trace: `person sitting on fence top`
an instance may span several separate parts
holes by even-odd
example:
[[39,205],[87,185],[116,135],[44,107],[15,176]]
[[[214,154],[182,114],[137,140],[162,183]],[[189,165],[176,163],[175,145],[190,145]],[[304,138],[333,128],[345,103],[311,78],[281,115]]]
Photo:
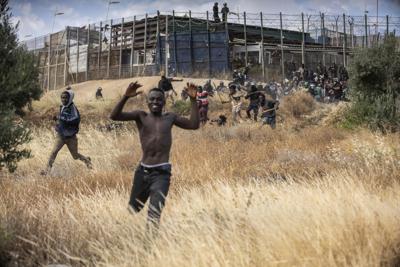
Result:
[[214,22],[219,23],[220,21],[219,15],[219,11],[218,2],[215,2],[213,8],[213,14]]
[[102,99],[103,99],[102,91],[102,87],[98,87],[97,91],[96,89],[96,94],[95,95],[96,99],[99,99],[97,100]]
[[229,8],[227,7],[227,3],[224,3],[223,6],[222,10],[221,8],[222,18],[223,22],[226,22],[227,21],[227,17],[229,13]]

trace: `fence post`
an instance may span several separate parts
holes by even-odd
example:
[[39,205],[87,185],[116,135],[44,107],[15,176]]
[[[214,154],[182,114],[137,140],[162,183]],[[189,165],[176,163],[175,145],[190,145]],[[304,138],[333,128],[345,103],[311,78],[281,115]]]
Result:
[[210,78],[211,74],[211,55],[210,38],[209,21],[209,13],[207,10],[206,14],[207,20],[207,39],[208,55],[208,75]]
[[120,34],[121,38],[120,46],[119,61],[119,78],[121,78],[122,66],[122,50],[124,38],[124,18],[122,18],[121,25],[121,36]]
[[264,13],[260,12],[260,16],[261,30],[261,55],[262,73],[264,83],[266,81],[265,70],[265,66],[264,49],[264,39],[263,18],[263,14]]
[[281,51],[281,63],[282,77],[282,81],[284,81],[285,77],[284,59],[283,40],[283,33],[282,16],[282,12],[280,12],[280,35]]
[[322,56],[323,58],[323,63],[324,69],[326,66],[326,60],[325,51],[326,47],[325,32],[325,26],[324,13],[321,13],[321,31],[323,46]]
[[146,56],[147,52],[147,25],[148,15],[146,12],[145,16],[145,20],[144,37],[144,48],[143,67],[144,65],[143,70],[143,74],[145,74],[146,63],[147,59],[147,54]]
[[111,78],[110,77],[110,71],[111,55],[112,38],[112,31],[113,21],[111,18],[110,23],[110,33],[109,46],[108,50],[107,65],[107,79]]
[[189,45],[190,53],[191,69],[191,73],[195,72],[194,71],[194,67],[193,52],[193,40],[192,25],[192,21],[191,10],[189,10],[189,30],[190,36]]
[[131,44],[130,67],[130,76],[133,77],[133,68],[134,52],[135,36],[136,17],[135,15],[132,24],[132,35]]
[[78,79],[79,67],[79,29],[80,29],[78,25],[77,28],[77,49],[76,64],[77,62],[76,69],[76,81],[74,82],[78,83]]
[[340,17],[341,16],[336,16],[338,17],[335,17],[336,32],[336,45],[338,48],[339,44],[339,40],[338,27],[338,21]]
[[301,49],[302,57],[302,65],[306,64],[305,63],[305,40],[304,23],[304,14],[302,11],[301,15],[302,21],[302,45]]
[[178,69],[177,54],[177,40],[175,24],[175,12],[173,9],[173,28],[174,44],[174,55],[175,71],[175,75],[176,77],[178,73]]
[[47,77],[47,91],[51,90],[50,89],[50,74],[51,58],[51,32],[49,35],[49,41],[48,58],[48,67],[47,74],[48,72]]
[[348,20],[349,24],[350,38],[351,43],[351,47],[354,48],[355,44],[354,43],[354,25],[353,27],[354,22],[354,18],[352,17],[351,16]]
[[247,24],[246,17],[246,12],[243,13],[244,17],[244,32],[245,48],[245,64],[246,68],[248,64],[248,56],[247,39],[247,27],[246,22]]
[[[66,29],[67,32],[65,49],[64,54],[65,52],[64,61],[64,83],[63,81],[64,86],[66,86],[67,80],[67,66],[69,50],[69,41],[70,37],[69,30],[69,26],[67,26]],[[69,67],[69,64],[68,65]],[[69,71],[68,72],[69,74]]]
[[[229,44],[230,39],[229,38],[228,18],[228,14],[225,16],[227,16],[225,22],[225,31],[226,47],[226,56],[227,54],[226,61],[227,59],[226,63],[227,61],[226,67],[227,65],[227,70],[231,69],[230,68],[230,63],[229,65],[230,61]],[[225,69],[225,73],[226,75],[226,71]]]
[[168,15],[166,15],[165,24],[166,22],[165,35],[165,76],[168,77],[169,75],[169,42],[168,34],[169,36],[168,27]]
[[99,37],[98,55],[98,59],[97,64],[98,64],[97,69],[97,73],[96,78],[99,79],[100,77],[100,70],[101,62],[102,46],[102,22],[100,22]]
[[156,51],[159,62],[157,62],[157,65],[160,66],[159,69],[161,72],[161,64],[162,60],[161,55],[161,47],[160,30],[160,14],[159,10],[157,10],[156,35],[156,40],[157,38],[156,45]]
[[53,89],[54,91],[57,87],[56,85],[57,83],[57,79],[58,63],[58,57],[59,41],[60,43],[59,39],[59,35],[57,32],[57,42],[55,59],[55,67],[54,82]]
[[89,58],[90,54],[89,55],[90,43],[90,24],[88,24],[88,28],[87,43],[87,47],[86,64],[86,69],[85,80],[88,81],[88,77],[89,67],[90,66],[89,62]]
[[346,55],[347,51],[346,52],[347,48],[347,42],[346,25],[346,16],[347,15],[343,14],[343,32],[344,36],[343,41],[343,66],[346,67],[347,65],[347,59]]
[[390,16],[386,15],[386,37],[390,36],[389,35],[389,17]]
[[368,25],[367,14],[364,15],[365,29],[365,47],[368,48],[368,42],[369,44],[368,39],[368,33],[367,29]]

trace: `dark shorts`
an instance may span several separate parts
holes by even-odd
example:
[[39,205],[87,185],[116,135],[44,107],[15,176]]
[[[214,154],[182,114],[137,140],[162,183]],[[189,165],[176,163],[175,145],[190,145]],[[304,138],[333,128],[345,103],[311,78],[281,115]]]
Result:
[[161,212],[165,204],[165,200],[167,196],[170,184],[171,170],[171,165],[169,164],[158,167],[148,168],[141,165],[138,166],[136,170],[134,175],[133,184],[130,197],[129,204],[136,212],[139,212],[143,207],[146,201],[150,198],[148,218],[155,221],[159,221],[161,214]]

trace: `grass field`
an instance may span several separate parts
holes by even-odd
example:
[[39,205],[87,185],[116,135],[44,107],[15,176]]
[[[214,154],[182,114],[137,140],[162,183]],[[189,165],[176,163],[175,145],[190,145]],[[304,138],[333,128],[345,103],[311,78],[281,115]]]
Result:
[[[147,209],[136,215],[129,214],[127,207],[133,171],[141,156],[138,134],[133,123],[126,123],[118,130],[106,131],[98,125],[107,123],[106,116],[113,101],[96,104],[92,111],[81,107],[83,121],[78,139],[81,153],[92,158],[95,170],[88,171],[83,163],[73,160],[65,147],[61,150],[50,175],[42,178],[39,173],[46,163],[55,137],[48,120],[51,97],[47,95],[47,103],[35,103],[36,111],[32,142],[27,146],[32,150],[33,158],[22,161],[17,172],[11,175],[4,172],[0,182],[0,252],[1,262],[23,266],[40,266],[54,263],[81,266],[399,266],[400,260],[400,134],[379,135],[363,129],[349,131],[332,125],[338,116],[336,107],[313,104],[309,109],[311,99],[298,95],[284,102],[280,111],[286,120],[274,130],[249,122],[221,128],[210,125],[196,131],[186,131],[174,128],[171,161],[173,168],[172,184],[163,214],[160,231],[156,238],[150,238],[145,232]],[[130,106],[145,106],[139,101],[133,101]],[[229,107],[220,107],[219,112],[229,113]]]

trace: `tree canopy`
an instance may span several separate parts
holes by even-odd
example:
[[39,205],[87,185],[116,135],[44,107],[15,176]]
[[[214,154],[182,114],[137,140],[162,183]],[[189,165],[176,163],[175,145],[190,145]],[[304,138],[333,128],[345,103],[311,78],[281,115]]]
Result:
[[0,170],[5,167],[12,171],[16,170],[16,163],[21,159],[30,155],[29,150],[20,147],[30,140],[30,131],[24,124],[20,118],[24,114],[23,108],[33,100],[38,100],[42,93],[38,80],[39,70],[35,63],[35,58],[34,54],[27,51],[23,46],[19,44],[17,35],[18,25],[13,25],[10,20],[12,15],[8,6],[8,0],[0,0],[0,153]]

